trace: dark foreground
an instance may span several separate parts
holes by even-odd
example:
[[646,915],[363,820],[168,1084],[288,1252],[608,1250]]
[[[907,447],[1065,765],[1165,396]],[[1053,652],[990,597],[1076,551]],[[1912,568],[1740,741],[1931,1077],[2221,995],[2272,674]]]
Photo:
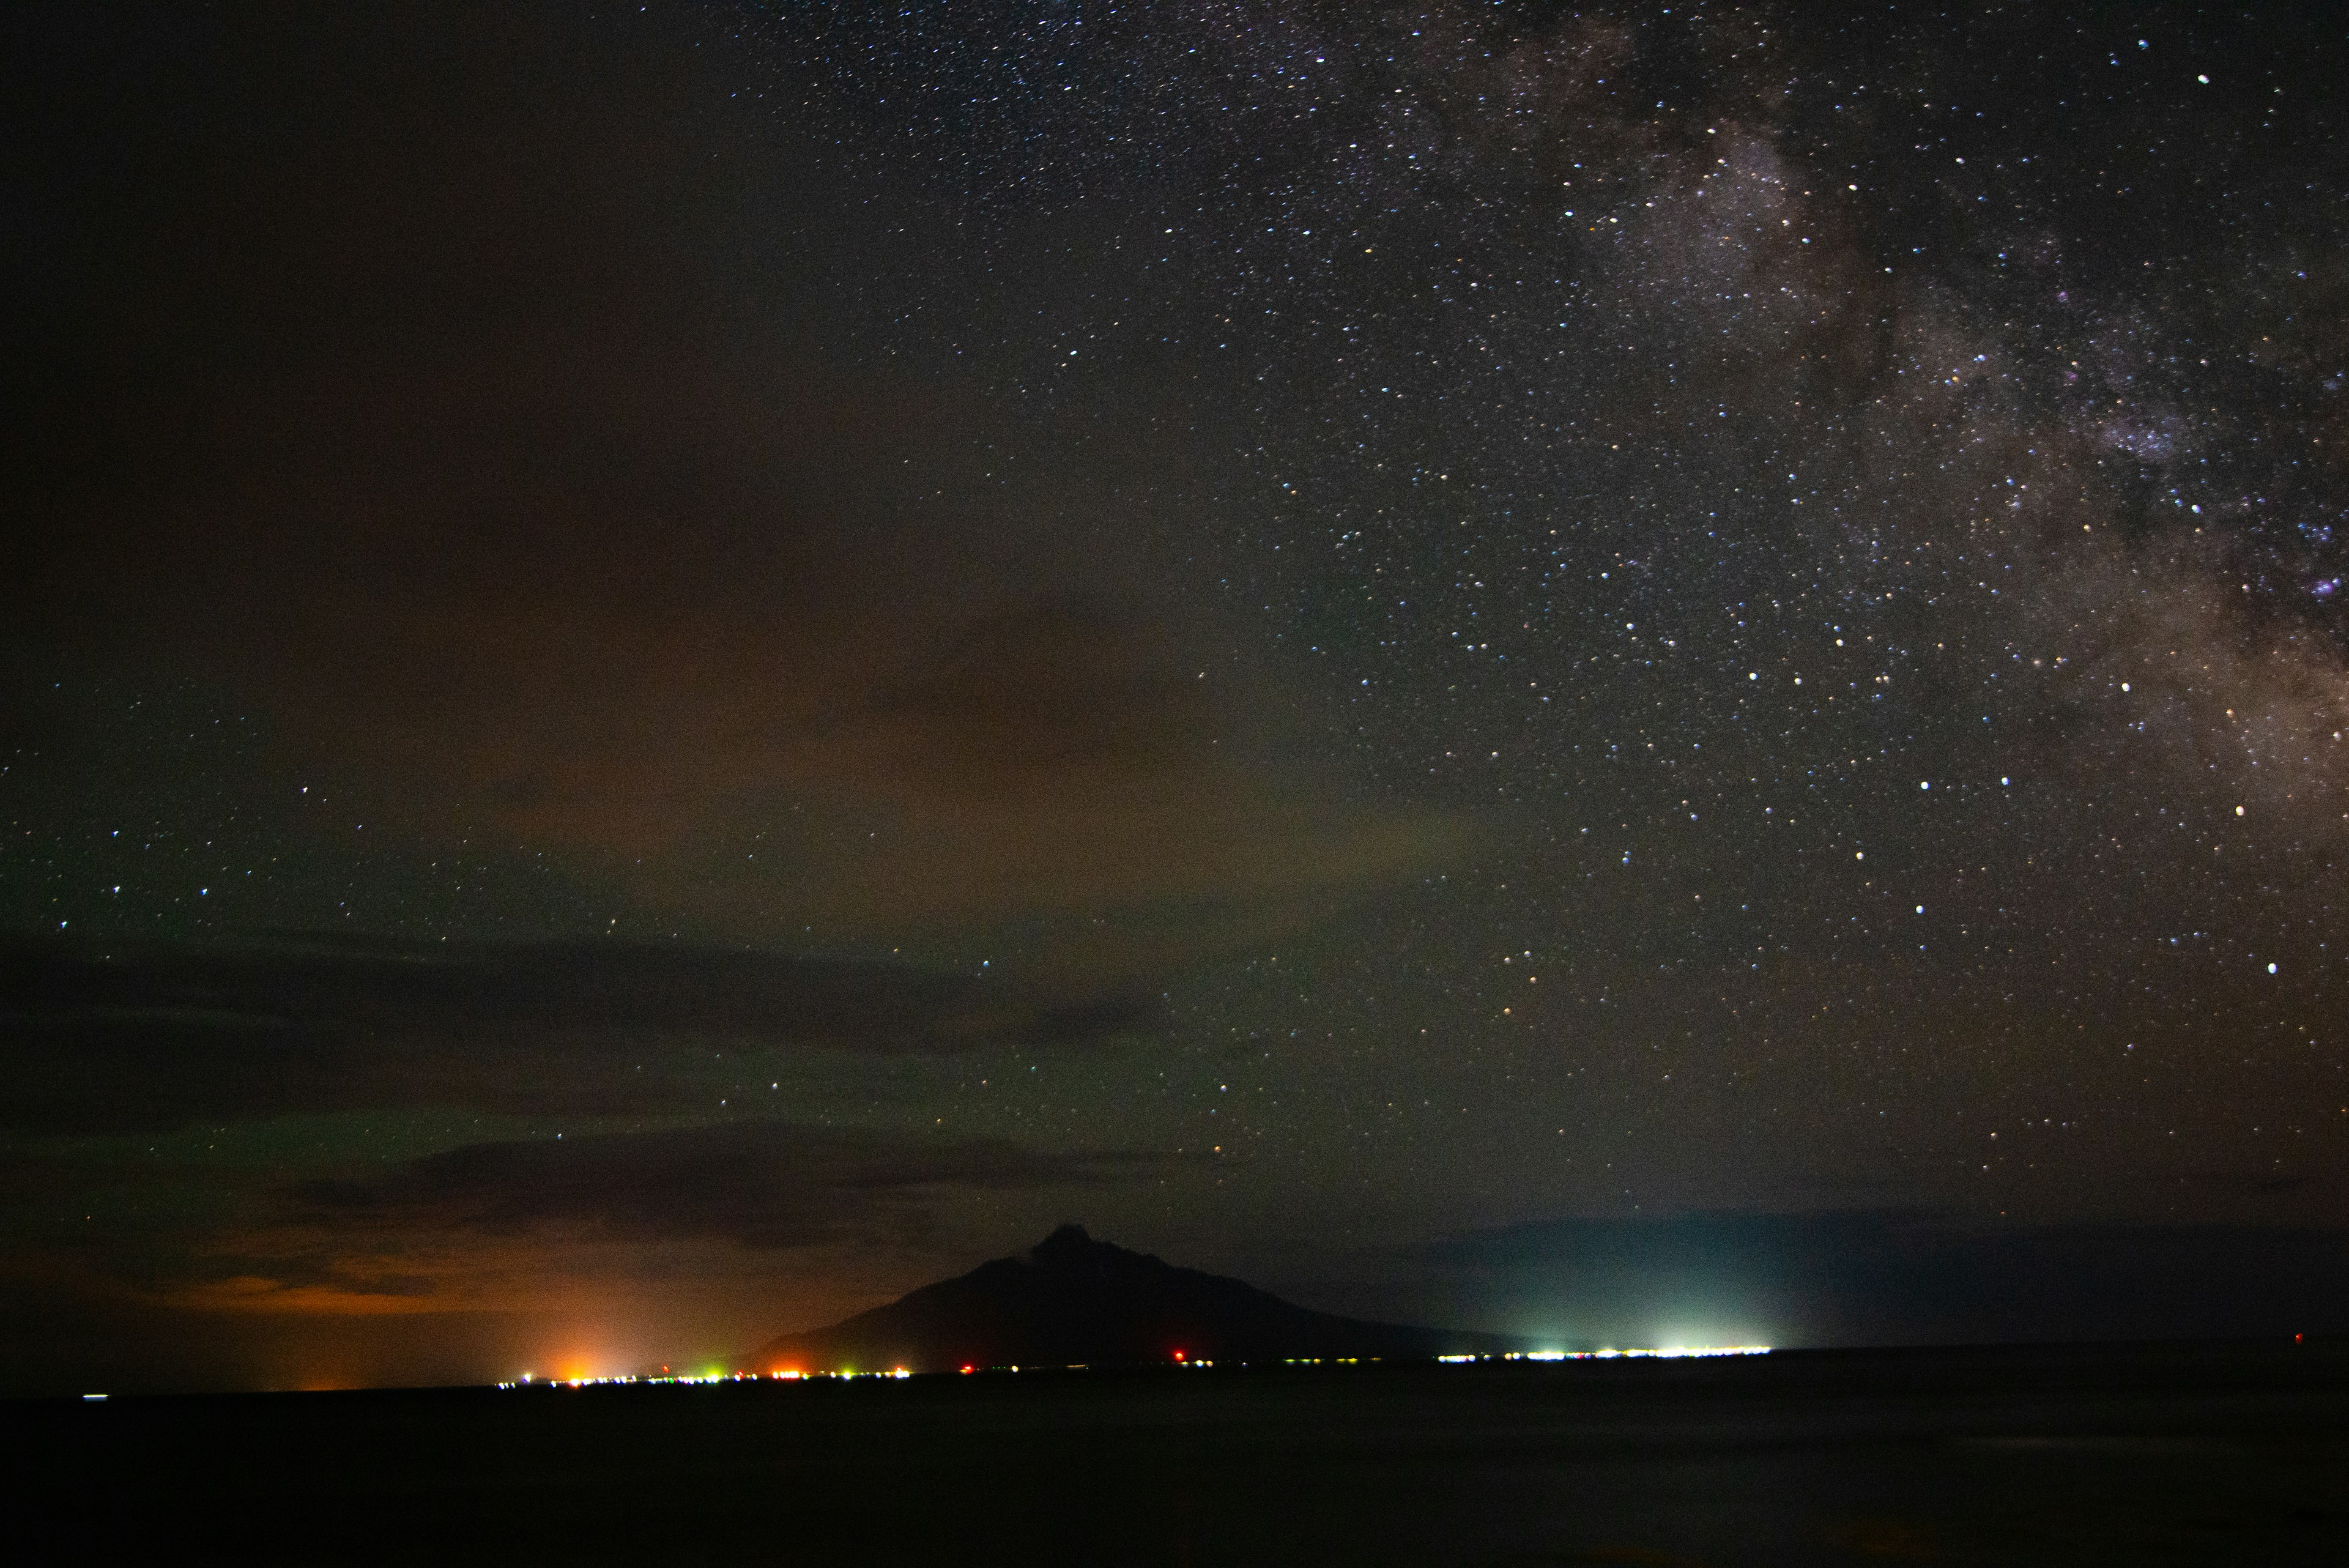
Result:
[[1758,1360],[945,1377],[834,1384],[431,1391],[37,1403],[0,1407],[10,1534],[89,1555],[251,1561],[1633,1564],[2029,1563],[2349,1563],[2349,1346],[2202,1345],[1784,1355]]

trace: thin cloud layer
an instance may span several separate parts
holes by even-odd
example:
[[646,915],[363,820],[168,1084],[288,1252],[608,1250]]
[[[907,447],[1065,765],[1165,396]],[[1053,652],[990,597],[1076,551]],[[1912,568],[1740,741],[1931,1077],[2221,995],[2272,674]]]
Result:
[[1021,1045],[1080,1050],[1161,1031],[1157,999],[1133,992],[1055,993],[1030,985],[886,965],[691,947],[583,942],[402,944],[320,940],[243,948],[30,940],[0,945],[0,1126],[22,1133],[126,1132],[361,1107],[449,1105],[521,1115],[644,1115],[700,1096],[713,1044],[743,1052],[814,1048],[861,1054],[936,1054]]
[[545,1231],[657,1241],[714,1238],[757,1249],[788,1249],[857,1241],[898,1243],[930,1230],[929,1204],[944,1194],[1084,1185],[1133,1177],[1151,1162],[1129,1154],[1039,1153],[999,1139],[926,1139],[910,1135],[765,1122],[743,1122],[636,1133],[471,1145],[420,1158],[376,1178],[305,1182],[292,1190],[294,1218],[333,1225],[338,1231],[467,1232],[502,1237]]

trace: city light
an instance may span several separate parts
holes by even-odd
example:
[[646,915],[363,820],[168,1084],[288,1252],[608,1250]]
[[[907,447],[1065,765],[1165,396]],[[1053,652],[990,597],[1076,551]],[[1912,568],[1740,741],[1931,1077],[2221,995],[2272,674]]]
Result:
[[[636,1385],[705,1386],[733,1382],[887,1379],[899,1381],[915,1376],[911,1368],[901,1364],[885,1371],[859,1371],[851,1367],[816,1371],[780,1367],[764,1374],[713,1368],[697,1375],[588,1375],[548,1379],[527,1371],[494,1386],[503,1390],[527,1386],[578,1388]],[[1712,1358],[1768,1355],[1773,1347],[1766,1345],[1681,1345],[1665,1347],[1610,1347],[1580,1351],[1549,1349],[1485,1354],[1448,1353],[1433,1358],[1441,1365],[1467,1366],[1493,1362],[1552,1363],[1586,1360]],[[1303,1366],[1362,1365],[1381,1358],[1339,1357],[1283,1358],[1282,1366]],[[1174,1365],[1187,1370],[1211,1370],[1216,1363],[1178,1349],[1170,1353]],[[965,1362],[957,1370],[967,1376],[982,1370],[975,1362]],[[1023,1369],[1019,1364],[985,1368],[989,1371],[1018,1373]],[[1056,1369],[1077,1372],[1091,1370],[1083,1364],[1071,1364]],[[104,1394],[88,1394],[84,1399],[105,1399]]]
[[1549,1363],[1591,1359],[1667,1359],[1761,1355],[1772,1353],[1771,1345],[1683,1345],[1666,1347],[1603,1348],[1585,1351],[1543,1350],[1484,1355],[1449,1355],[1437,1357],[1438,1362],[1458,1365],[1491,1361]]

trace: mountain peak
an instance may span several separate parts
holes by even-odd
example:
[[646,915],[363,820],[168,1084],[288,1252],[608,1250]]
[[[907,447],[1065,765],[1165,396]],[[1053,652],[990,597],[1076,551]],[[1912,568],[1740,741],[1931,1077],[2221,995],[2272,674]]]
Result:
[[1134,1366],[1185,1360],[1276,1362],[1293,1359],[1422,1359],[1442,1353],[1522,1348],[1501,1336],[1453,1333],[1353,1320],[1299,1307],[1240,1282],[1185,1268],[1095,1239],[1074,1223],[1061,1226],[1020,1258],[999,1259],[960,1277],[939,1282],[828,1328],[779,1338],[748,1357],[757,1370],[901,1367],[930,1371],[1004,1366]]
[[1058,1257],[1072,1256],[1092,1251],[1100,1244],[1093,1241],[1083,1226],[1071,1222],[1061,1225],[1030,1250],[1030,1257],[1040,1262],[1050,1262]]

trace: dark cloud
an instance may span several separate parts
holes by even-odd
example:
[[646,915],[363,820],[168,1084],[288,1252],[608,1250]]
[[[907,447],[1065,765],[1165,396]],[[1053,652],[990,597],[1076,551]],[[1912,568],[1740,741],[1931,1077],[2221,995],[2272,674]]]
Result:
[[746,1121],[647,1132],[471,1145],[419,1158],[387,1174],[357,1181],[317,1180],[301,1184],[290,1194],[295,1218],[330,1224],[348,1239],[383,1229],[407,1232],[472,1231],[499,1237],[543,1231],[647,1241],[716,1238],[759,1249],[793,1248],[849,1241],[895,1243],[927,1234],[932,1206],[945,1194],[1091,1184],[1137,1175],[1148,1161],[1133,1155],[1036,1152],[1000,1139],[928,1139],[908,1134]]
[[1214,733],[1215,717],[1196,681],[1182,678],[1166,649],[1149,659],[1133,626],[1079,598],[1064,597],[1020,605],[986,617],[965,628],[896,686],[880,693],[858,722],[874,732],[863,744],[876,753],[874,777],[894,782],[887,787],[958,798],[999,796],[1014,791],[1097,792],[1113,798],[1135,789],[1213,785],[1206,756],[1185,739]]
[[1022,984],[887,964],[614,941],[409,944],[322,939],[244,948],[34,940],[0,945],[0,1126],[41,1132],[142,1130],[307,1111],[439,1104],[530,1114],[646,1112],[690,1094],[712,1042],[737,1050],[820,1048],[862,1054],[940,1053],[1012,1044],[1081,1048],[1163,1028],[1156,998],[1129,992],[1061,994]]

